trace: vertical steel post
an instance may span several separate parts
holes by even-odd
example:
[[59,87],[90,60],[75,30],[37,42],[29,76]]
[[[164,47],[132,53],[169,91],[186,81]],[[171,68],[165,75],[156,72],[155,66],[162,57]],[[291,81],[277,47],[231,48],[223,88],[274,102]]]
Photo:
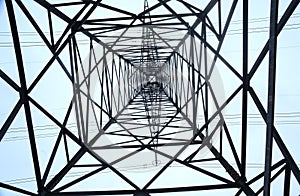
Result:
[[274,118],[275,98],[275,94],[276,60],[277,38],[277,28],[278,6],[278,0],[271,0],[270,21],[270,25],[269,52],[269,56],[268,91],[267,114],[267,119],[266,140],[265,159],[265,163],[264,186],[264,196],[270,196],[271,178],[272,153],[273,141],[273,132]]
[[249,83],[248,76],[248,0],[243,0],[243,82],[242,103],[242,123],[241,154],[241,177],[245,179],[246,179],[246,161],[247,141],[247,103],[248,95],[247,97]]
[[44,188],[43,187],[42,185],[41,174],[38,155],[33,125],[31,111],[29,102],[28,97],[28,91],[26,81],[25,71],[23,61],[20,42],[19,38],[17,25],[15,17],[14,9],[11,0],[6,0],[5,3],[6,3],[7,11],[9,19],[11,31],[15,53],[19,76],[21,88],[19,92],[20,97],[20,101],[23,103],[28,132],[31,150],[32,158],[34,169],[36,182],[37,184],[38,192],[42,192]]

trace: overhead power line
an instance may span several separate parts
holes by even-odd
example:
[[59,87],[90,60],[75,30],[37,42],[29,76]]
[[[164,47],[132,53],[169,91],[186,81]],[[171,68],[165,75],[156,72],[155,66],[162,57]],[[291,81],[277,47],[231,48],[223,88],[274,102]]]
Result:
[[[21,41],[22,48],[23,47],[36,47],[47,46],[41,41]],[[268,32],[270,27],[266,26],[262,26],[264,27],[255,27],[249,28],[249,34],[258,33]],[[35,31],[31,31],[19,31],[20,37],[34,37],[39,35]],[[291,23],[293,24],[288,24],[282,29],[285,30],[292,30],[299,29],[300,27],[300,23]],[[263,17],[259,18],[254,18],[249,20],[249,24],[254,23],[267,21],[270,19],[267,17]],[[242,34],[242,29],[229,29],[226,35],[238,35]],[[2,48],[13,47],[13,46],[12,42],[6,42],[0,42],[0,48]],[[0,31],[0,37],[4,37],[11,36],[10,32],[6,31],[2,31],[1,33]],[[81,45],[86,45],[90,43],[89,40],[78,40],[78,44]],[[235,20],[231,22],[231,24],[236,25],[242,23],[242,21],[240,20]],[[293,18],[298,18],[300,17],[300,13],[295,13],[290,17]],[[55,31],[54,34],[58,36],[61,35],[62,31]],[[214,36],[213,33],[208,32],[208,36]],[[43,32],[47,35],[51,33],[49,32]]]
[[[295,111],[293,112],[281,112],[275,113],[275,120],[276,118],[275,125],[300,125],[300,111]],[[60,129],[57,125],[51,124],[46,124],[42,125],[38,125],[34,127],[34,130],[37,131],[36,138],[39,139],[57,137],[58,131]],[[24,140],[28,139],[27,131],[27,127],[12,127],[7,131],[8,136],[3,138],[3,142],[11,142]],[[225,121],[227,126],[234,126],[241,125],[241,121],[242,115],[240,114],[224,114]],[[248,120],[249,118],[248,124],[249,126],[260,125],[265,125],[265,124],[260,114],[248,114]],[[67,128],[71,130],[77,127],[76,123],[67,123]],[[90,132],[97,132],[97,129],[91,130],[97,126],[90,123],[90,128],[91,128]],[[198,116],[198,120],[203,119],[203,116]],[[55,132],[44,132],[47,131],[53,131],[56,130]],[[78,133],[74,130],[74,134]],[[20,135],[14,135],[18,133]]]

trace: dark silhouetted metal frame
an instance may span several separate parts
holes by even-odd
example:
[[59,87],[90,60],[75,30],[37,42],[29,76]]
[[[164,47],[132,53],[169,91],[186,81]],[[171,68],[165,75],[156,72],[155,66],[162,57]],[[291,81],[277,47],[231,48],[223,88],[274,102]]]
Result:
[[[1,128],[0,137],[1,141],[21,108],[24,107],[25,112],[36,182],[38,189],[36,193],[25,190],[0,182],[0,187],[28,195],[117,195],[121,194],[148,195],[152,193],[160,193],[211,190],[232,188],[236,189],[236,194],[256,195],[262,192],[266,195],[270,195],[270,186],[273,180],[280,175],[284,175],[284,195],[288,195],[290,191],[290,181],[292,174],[300,184],[300,172],[298,167],[274,125],[275,85],[277,38],[298,5],[300,0],[292,0],[282,16],[278,21],[278,0],[270,0],[270,14],[269,39],[265,44],[254,64],[249,71],[248,52],[248,0],[242,0],[243,40],[242,75],[220,53],[221,48],[238,1],[233,0],[227,18],[221,18],[221,0],[212,0],[202,9],[183,0],[177,0],[188,9],[190,13],[178,13],[167,3],[172,0],[159,0],[156,4],[151,6],[147,5],[142,12],[136,14],[103,3],[99,0],[83,0],[79,2],[70,2],[55,4],[42,0],[35,0],[35,3],[47,10],[50,30],[50,41],[46,36],[21,0],[5,0],[9,21],[20,82],[20,86],[4,72],[0,68],[0,78],[19,94],[20,98]],[[197,160],[195,157],[200,148],[184,160],[174,157],[169,157],[170,161],[162,167],[154,177],[141,189],[113,166],[95,155],[86,143],[92,144],[100,137],[101,132],[90,141],[84,141],[88,134],[86,125],[82,125],[82,131],[76,136],[66,126],[72,109],[80,110],[82,96],[91,97],[83,92],[79,93],[74,98],[78,101],[71,100],[63,122],[58,120],[39,104],[38,100],[33,99],[30,94],[43,77],[54,61],[57,61],[72,84],[75,92],[80,90],[80,85],[89,85],[88,73],[85,80],[80,84],[76,84],[78,71],[82,65],[80,51],[77,38],[78,33],[85,36],[90,40],[90,58],[95,60],[94,48],[100,44],[103,48],[103,59],[99,60],[99,65],[105,67],[112,66],[111,73],[107,67],[103,72],[99,72],[101,87],[105,86],[106,92],[101,91],[101,104],[94,103],[103,115],[107,115],[111,119],[107,122],[102,122],[102,116],[97,124],[105,131],[114,123],[121,125],[126,119],[120,117],[123,111],[130,105],[144,111],[147,100],[141,98],[143,94],[149,93],[149,81],[147,81],[145,70],[138,65],[148,60],[142,55],[141,50],[153,50],[157,55],[155,60],[166,63],[163,70],[168,80],[154,81],[150,82],[160,82],[161,97],[157,99],[163,108],[166,103],[174,105],[173,113],[164,127],[171,127],[173,121],[177,120],[179,115],[187,122],[195,134],[189,145],[199,145],[201,141],[210,122],[217,117],[221,119],[216,129],[221,129],[222,137],[227,139],[237,166],[237,170],[223,157],[222,139],[220,139],[220,149],[213,146],[209,150],[215,157],[205,160]],[[15,16],[15,6],[22,11],[52,54],[52,58],[48,62],[29,87],[24,72],[23,60],[18,29]],[[249,132],[247,124],[247,111],[249,98],[253,100],[266,125],[265,159],[264,172],[251,179],[247,179],[247,136]],[[219,180],[221,184],[181,187],[170,187],[153,189],[148,187],[174,162]],[[33,105],[58,126],[60,130],[45,171],[41,172],[30,105]],[[208,80],[217,60],[221,62],[242,82],[227,99],[225,103],[218,103],[214,97],[213,101],[218,110],[209,117],[208,108],[208,91],[215,92]],[[66,189],[106,169],[108,168],[120,177],[133,188],[128,190],[86,191],[68,192]],[[242,112],[241,149],[237,149],[222,115],[222,111],[229,102],[242,91]],[[255,74],[261,63],[267,54],[269,55],[268,106],[264,108],[258,96],[250,84],[251,79]],[[167,140],[167,135],[160,135],[162,131],[155,134],[150,143],[144,143],[145,138],[132,134],[128,128],[126,135],[132,137],[133,141],[138,141],[141,145],[132,145],[128,142],[122,144],[124,148],[136,149],[132,154],[136,153],[144,149],[148,149],[163,156],[169,156],[155,148],[161,144],[152,141],[159,138]],[[142,46],[141,43],[123,43],[124,39],[130,40],[141,39],[124,35],[128,29],[145,26],[150,31],[156,44]],[[61,171],[48,181],[51,168],[61,140],[65,145],[65,152],[68,162]],[[217,160],[228,173],[232,179],[228,179],[194,165],[195,162],[203,162]],[[60,187],[56,186],[73,167],[85,167],[94,168],[92,171]],[[208,49],[213,55],[213,66],[209,68],[205,64],[205,75],[200,74],[199,67],[199,62],[194,62],[194,55],[201,55],[205,60]],[[52,17],[53,14],[68,24],[66,28],[59,39],[55,42]],[[127,16],[90,19],[91,14],[100,7],[117,12]],[[183,96],[189,97],[188,90],[184,91],[182,81],[176,73],[182,73],[184,65],[188,71],[188,81],[194,92],[188,100],[182,100]],[[57,8],[78,5],[83,6],[72,19]],[[198,104],[202,104],[205,123],[199,127],[196,123],[195,111]],[[165,33],[176,31],[184,32],[182,37],[174,37],[164,38],[163,33],[157,32],[154,27],[160,26],[166,29]],[[116,98],[113,93],[113,84],[120,84],[125,82],[129,83],[122,96]],[[85,154],[89,154],[100,163],[80,166],[76,164]],[[282,160],[272,163],[273,139],[283,155]],[[73,140],[80,148],[74,156],[70,157],[66,138]],[[218,10],[219,19],[218,24],[211,24],[208,14],[215,6]],[[68,50],[70,55],[70,65],[64,63],[59,56],[63,50]],[[211,31],[218,41],[218,46],[213,46],[207,40],[207,31]],[[253,190],[249,185],[263,178],[265,184],[258,190]],[[162,14],[149,14],[154,10],[163,7],[170,13]],[[190,16],[198,17],[191,26],[184,18]],[[184,111],[185,106],[191,101],[194,111]],[[113,62],[109,65],[105,58],[108,53],[113,56]],[[112,107],[114,101],[117,106],[119,112],[115,114]],[[190,49],[187,49],[186,40],[191,36]],[[200,51],[194,51],[193,46],[200,43]],[[103,39],[109,37],[114,41],[104,43]],[[199,97],[203,98],[204,102],[198,103]],[[192,118],[188,117],[188,112],[193,114]],[[115,35],[119,30],[123,30],[119,35]],[[122,134],[116,131],[109,134]],[[125,20],[129,25],[122,24]],[[69,72],[67,67],[71,67],[71,72]],[[136,118],[145,118],[137,115]],[[111,31],[111,36],[106,34]],[[122,157],[118,162],[127,157]],[[223,27],[221,20],[225,22]],[[187,50],[191,53],[186,55]]]

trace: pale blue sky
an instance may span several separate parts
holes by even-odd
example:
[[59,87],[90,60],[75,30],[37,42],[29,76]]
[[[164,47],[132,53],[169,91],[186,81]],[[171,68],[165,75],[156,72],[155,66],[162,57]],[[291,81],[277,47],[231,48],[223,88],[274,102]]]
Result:
[[[299,57],[300,41],[299,35],[300,31],[300,8],[298,7],[278,38],[277,78],[275,116],[275,123],[278,130],[298,165],[300,161],[300,145],[299,141],[300,115],[300,76],[300,61]],[[34,174],[29,146],[23,109],[22,108],[0,145],[0,181],[22,188],[35,191],[36,187],[34,180]],[[58,119],[63,119],[72,96],[72,86],[56,61],[31,94],[34,99],[39,100],[40,104],[50,111],[52,115]],[[22,47],[28,87],[51,56],[47,48],[42,46],[38,37],[33,28],[25,18],[19,9],[15,9]],[[249,22],[249,71],[268,37],[269,1],[263,1],[255,0],[250,2]],[[265,127],[257,109],[255,108],[252,100],[249,95],[249,114],[248,155],[249,167],[254,167],[247,170],[248,179],[252,178],[256,173],[263,171]],[[37,143],[42,174],[57,135],[57,127],[48,119],[43,116],[33,105],[32,108],[33,120],[37,136]],[[5,4],[0,0],[0,68],[18,83],[17,71]],[[241,17],[241,0],[233,17],[233,22],[229,29],[229,33],[224,42],[221,54],[242,74],[242,37],[240,29],[242,28]],[[228,125],[238,149],[240,134],[241,95],[239,94],[226,108]],[[2,80],[0,82],[0,128],[9,114],[20,96]],[[266,57],[251,81],[251,85],[260,97],[265,108],[267,101],[267,69],[268,57]],[[230,94],[240,84],[223,64],[218,63],[218,69],[222,77],[226,95]],[[47,13],[30,1],[23,1],[48,37],[48,25],[46,21]],[[169,172],[175,173],[175,177],[182,176],[183,181],[188,184],[206,182],[207,179],[195,176],[191,178],[188,171],[183,168],[173,166]],[[124,3],[120,0],[106,0],[102,2],[113,5],[122,4],[122,8],[133,12],[143,9],[143,1],[131,1],[139,3]],[[110,183],[119,181],[109,172],[102,175],[107,180],[101,185],[101,189],[110,186],[119,187],[124,185],[120,183]],[[55,160],[50,174],[54,174],[62,168],[66,162],[62,149],[57,155],[64,158]],[[139,173],[124,172],[130,177],[135,178],[141,183],[153,174],[151,172]],[[272,195],[281,195],[283,178],[281,176],[272,186]],[[170,186],[180,185],[167,175],[162,177],[152,186],[156,186],[168,182]],[[292,177],[291,195],[300,195],[300,188],[294,177]],[[64,23],[54,18],[56,25],[54,30],[59,34],[65,27]],[[216,192],[202,192],[206,195],[233,194],[230,190]],[[274,149],[273,160],[276,161],[282,158],[274,142]],[[279,18],[290,1],[280,1],[280,9]],[[89,182],[90,189],[100,186],[93,177]],[[97,17],[105,17],[113,13],[103,11],[95,13]],[[198,195],[197,191],[186,193],[172,193],[172,195]],[[62,60],[68,62],[68,53],[64,51],[60,56]],[[0,188],[0,195],[12,195],[14,194]],[[76,131],[74,124],[74,117],[69,123],[70,129]],[[71,170],[75,176],[85,171]],[[73,189],[88,188],[84,183]],[[153,5],[157,1],[149,0],[149,6]],[[219,168],[213,168],[217,171],[223,174],[223,170]],[[224,17],[228,14],[228,9],[223,10]],[[226,9],[229,5],[227,0],[223,5]],[[215,21],[215,16],[210,14],[211,20]],[[200,3],[196,0],[191,0],[190,3]],[[76,153],[75,145],[71,154]],[[230,118],[230,114],[235,114],[234,118]],[[204,5],[209,1],[201,1]],[[212,46],[216,42],[211,40]],[[152,194],[156,195],[169,195],[167,194]],[[87,47],[87,44],[79,47]]]

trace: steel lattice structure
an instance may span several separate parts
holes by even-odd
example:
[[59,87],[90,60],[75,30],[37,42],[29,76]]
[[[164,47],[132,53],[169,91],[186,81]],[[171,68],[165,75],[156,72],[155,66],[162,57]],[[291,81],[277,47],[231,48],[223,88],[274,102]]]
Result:
[[[251,29],[249,19],[250,2],[246,0],[234,0],[230,1],[213,0],[198,2],[180,0],[126,1],[129,5],[123,2],[94,0],[68,1],[54,1],[36,0],[32,2],[17,0],[5,0],[6,16],[0,21],[7,21],[12,47],[0,55],[10,56],[17,71],[15,76],[1,64],[0,80],[15,96],[10,112],[1,123],[0,145],[11,139],[16,146],[19,139],[9,138],[10,133],[25,134],[11,124],[23,118],[30,157],[34,178],[22,178],[25,182],[32,181],[34,188],[20,186],[0,174],[0,187],[9,190],[27,195],[151,195],[168,193],[227,190],[227,194],[270,195],[275,180],[282,178],[282,195],[290,195],[292,177],[298,186],[300,182],[300,170],[275,121],[276,70],[282,65],[277,62],[278,38],[287,26],[299,4],[300,0],[291,0],[284,8],[280,8],[277,0],[268,1],[268,11],[266,38],[252,64],[250,60],[249,38]],[[239,65],[231,62],[221,48],[232,32],[231,27],[238,19],[240,26],[239,39],[231,43],[239,43],[240,52],[234,58],[239,59]],[[249,124],[250,108],[255,108],[256,118],[262,122],[259,129],[264,142],[250,146],[256,127]],[[264,74],[266,85],[262,86],[268,95],[263,99],[252,84],[263,63],[268,69]],[[234,128],[226,111],[235,108],[240,112],[239,127]],[[253,171],[249,166],[254,153],[263,161],[261,169]],[[35,74],[27,74],[35,67],[25,59],[43,57]],[[64,112],[55,112],[46,104],[66,103]],[[150,171],[132,174],[129,167],[151,167]],[[43,127],[40,123],[44,121],[51,125]],[[23,32],[27,27],[30,31],[28,36]],[[145,158],[150,157],[150,166]],[[117,180],[111,180],[109,176],[114,176]],[[187,174],[187,178],[177,176]],[[45,131],[44,135],[40,134],[40,130]],[[205,163],[214,167],[205,167]],[[36,51],[35,46],[42,48]]]

